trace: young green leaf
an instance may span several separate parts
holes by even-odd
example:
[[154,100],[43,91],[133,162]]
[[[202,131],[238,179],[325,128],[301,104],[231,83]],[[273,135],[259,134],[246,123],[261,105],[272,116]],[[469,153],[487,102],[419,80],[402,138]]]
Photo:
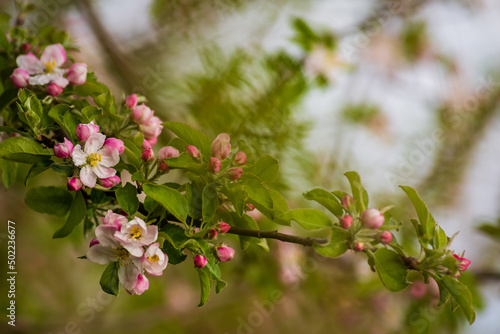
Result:
[[77,191],[74,199],[71,206],[69,215],[64,225],[58,230],[54,233],[53,238],[62,238],[68,236],[79,223],[85,218],[86,212],[86,204],[81,191]]
[[101,277],[100,282],[99,282],[103,291],[109,294],[113,295],[118,296],[119,292],[119,283],[118,270],[120,267],[120,263],[117,261],[108,264]]
[[137,188],[133,185],[131,183],[127,183],[124,187],[117,188],[115,192],[118,202],[124,211],[131,215],[135,214],[139,207],[139,201],[137,195]]
[[283,220],[288,221],[293,220],[300,224],[303,228],[311,230],[332,227],[333,225],[331,221],[326,214],[321,211],[314,209],[296,209],[286,212],[278,217],[279,220]]
[[433,217],[427,207],[425,203],[418,194],[416,190],[408,186],[399,186],[403,189],[410,199],[416,211],[421,225],[424,233],[423,238],[427,243],[433,239],[436,225],[435,221]]
[[309,200],[313,200],[317,202],[322,205],[335,215],[335,216],[339,218],[343,215],[343,210],[342,206],[335,196],[331,193],[325,190],[318,188],[309,191],[303,194],[304,197]]
[[217,189],[217,185],[212,183],[207,185],[204,189],[202,195],[202,212],[203,222],[210,222],[213,220],[216,211],[219,206],[218,194]]
[[344,254],[348,250],[347,241],[348,233],[346,230],[336,227],[332,227],[332,234],[328,244],[319,244],[315,243],[313,246],[314,250],[319,254],[325,257],[329,257],[333,258],[338,257]]
[[368,206],[369,200],[367,192],[362,185],[360,177],[358,173],[354,171],[349,171],[344,174],[348,179],[351,187],[353,198],[354,196],[357,211],[361,213],[361,212],[365,211]]
[[11,161],[0,159],[0,169],[2,172],[2,178],[3,184],[5,188],[6,189],[16,181],[18,168],[18,163]]
[[253,166],[251,167],[244,168],[244,171],[252,174],[258,177],[261,181],[266,182],[272,182],[277,178],[279,170],[279,164],[278,160],[273,157],[269,155],[265,155],[257,160]]
[[197,130],[196,130],[188,125],[179,122],[170,121],[162,124],[174,133],[188,144],[197,147],[202,154],[202,156],[206,159],[211,156],[211,141],[209,137]]
[[162,205],[171,213],[178,219],[182,222],[185,222],[188,212],[188,205],[186,199],[176,190],[163,185],[148,184],[144,184],[143,187],[144,192],[153,199],[160,203]]
[[377,272],[382,282],[387,289],[393,292],[403,291],[409,284],[407,277],[408,271],[404,262],[397,253],[386,248],[379,248],[374,254],[374,261]]

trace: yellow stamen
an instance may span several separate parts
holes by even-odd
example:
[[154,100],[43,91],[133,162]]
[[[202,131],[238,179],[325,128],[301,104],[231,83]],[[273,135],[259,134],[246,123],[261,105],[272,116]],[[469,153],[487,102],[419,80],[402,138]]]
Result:
[[128,257],[128,251],[125,249],[120,247],[120,248],[115,249],[116,255],[119,259],[124,260],[126,260]]
[[95,153],[92,153],[88,156],[87,161],[92,167],[95,167],[98,163],[102,161],[102,155],[100,152],[99,154]]
[[149,262],[158,262],[159,260],[159,258],[157,254],[156,254],[152,256],[147,258]]
[[141,237],[141,229],[139,227],[135,226],[133,227],[132,228],[130,234],[131,237],[137,239],[140,237]]
[[56,61],[53,59],[44,63],[46,68],[46,72],[49,73],[51,73],[54,69],[55,68],[57,67]]

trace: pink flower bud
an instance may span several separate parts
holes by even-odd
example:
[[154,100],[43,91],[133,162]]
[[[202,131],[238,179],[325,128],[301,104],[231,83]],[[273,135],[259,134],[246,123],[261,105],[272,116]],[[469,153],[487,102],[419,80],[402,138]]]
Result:
[[16,88],[23,88],[28,86],[29,82],[30,75],[27,71],[20,68],[16,68],[10,78],[12,82]]
[[246,206],[247,206],[247,210],[245,211],[253,211],[255,208],[255,206],[249,203],[247,203]]
[[82,184],[81,180],[75,177],[74,177],[70,179],[67,184],[67,187],[69,191],[77,191],[82,188]]
[[244,165],[246,163],[247,159],[247,155],[242,151],[238,151],[235,155],[235,161],[234,159],[235,164],[242,165]]
[[145,139],[144,139],[143,143],[141,147],[143,150],[146,149],[151,149],[154,144],[151,144],[151,142]]
[[159,170],[163,173],[167,173],[169,170],[169,166],[164,162],[162,162],[158,167]]
[[59,158],[66,158],[71,157],[72,152],[74,147],[73,143],[66,138],[64,138],[64,143],[59,143],[55,145],[53,149],[54,153],[55,156]]
[[348,210],[350,209],[354,202],[354,198],[350,195],[344,195],[341,200],[341,204]]
[[157,143],[158,139],[156,136],[155,138],[144,139],[152,146],[155,145]]
[[140,295],[147,290],[148,290],[149,286],[149,282],[147,278],[144,274],[138,274],[138,277],[136,285],[130,290],[127,290],[127,292],[131,295],[137,294],[135,295]]
[[[163,128],[162,122],[158,117],[154,116],[152,117],[151,117],[149,121],[140,125],[140,129],[142,132],[144,136],[144,138],[149,140],[157,137],[160,135]],[[151,144],[157,143],[155,142]]]
[[357,252],[362,252],[364,248],[364,243],[361,241],[356,241],[354,244],[354,250]]
[[383,214],[379,211],[379,210],[371,208],[373,209],[368,209],[364,211],[361,215],[361,220],[364,226],[371,229],[376,229],[383,225],[385,218]]
[[233,180],[236,180],[240,178],[243,172],[244,171],[240,168],[232,168],[228,173],[229,177]]
[[60,94],[63,90],[63,88],[58,85],[54,83],[50,83],[47,87],[47,93],[52,96],[56,96]]
[[154,150],[153,152],[152,148],[148,148],[150,149],[144,149],[142,152],[141,159],[145,162],[150,162],[154,160]]
[[85,83],[87,78],[87,64],[83,63],[74,63],[69,69],[66,77],[70,84],[75,85],[81,85]]
[[213,229],[210,229],[208,232],[208,238],[210,239],[214,239],[216,238],[218,234],[217,230]]
[[214,157],[210,157],[209,165],[209,169],[213,172],[215,173],[219,173],[221,168],[221,162],[219,158]]
[[103,146],[110,150],[111,151],[115,149],[117,150],[119,154],[122,154],[124,152],[125,148],[123,141],[119,139],[111,137],[106,139]]
[[428,286],[425,282],[418,280],[412,283],[410,287],[410,294],[413,298],[418,300],[423,298],[424,297],[425,297],[428,291]]
[[97,244],[99,244],[99,242],[97,238],[93,238],[90,242],[89,247],[91,247]]
[[137,102],[138,98],[136,94],[132,94],[128,96],[127,96],[125,100],[125,105],[126,105],[128,109],[130,109],[134,108],[137,104]]
[[120,184],[121,180],[119,176],[115,175],[113,176],[108,178],[100,179],[99,178],[98,184],[105,188],[110,188],[119,184]]
[[230,136],[226,133],[221,133],[216,137],[212,143],[211,147],[212,153],[214,156],[222,160],[223,160],[227,157],[229,153],[231,148],[230,141]]
[[392,240],[392,234],[388,231],[384,231],[379,237],[380,241],[384,244],[389,244]]
[[94,120],[87,124],[79,124],[76,128],[76,133],[80,141],[85,142],[91,135],[99,132],[99,126],[94,124]]
[[150,121],[154,114],[154,111],[152,110],[143,103],[143,104],[131,108],[130,117],[133,121],[139,124],[144,124]]
[[221,222],[218,226],[217,228],[220,233],[227,233],[231,228],[232,227],[228,224],[224,222]]
[[345,215],[339,219],[340,225],[343,227],[341,228],[347,229],[352,225],[353,221],[352,217],[349,215]]
[[22,53],[26,53],[29,52],[32,46],[28,43],[23,43],[21,46],[21,51]]
[[196,255],[194,258],[194,264],[196,268],[200,268],[200,269],[205,267],[207,263],[207,258],[201,255]]
[[232,260],[234,256],[235,251],[234,249],[230,247],[225,245],[222,245],[215,248],[215,256],[218,261],[223,262],[227,262]]
[[178,150],[175,148],[171,146],[163,146],[159,151],[159,159],[163,161],[163,160],[168,158],[179,157],[180,154]]
[[199,151],[195,146],[191,145],[187,145],[186,149],[189,155],[191,155],[194,159],[198,159],[202,156],[201,155]]
[[463,257],[458,256],[457,254],[453,254],[453,256],[457,259],[459,263],[458,265],[459,271],[463,271],[467,270],[469,266],[471,263],[471,261]]

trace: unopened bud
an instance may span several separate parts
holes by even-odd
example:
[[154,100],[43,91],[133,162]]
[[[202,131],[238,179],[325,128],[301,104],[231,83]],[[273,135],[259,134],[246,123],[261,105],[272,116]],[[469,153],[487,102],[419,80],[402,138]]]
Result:
[[150,149],[144,149],[142,153],[141,158],[144,162],[150,162],[154,160],[154,150],[153,152],[152,148],[148,148]]
[[187,145],[186,150],[190,156],[194,158],[195,159],[199,159],[201,156],[199,151],[195,146],[191,145]]
[[238,151],[235,155],[235,161],[234,159],[235,164],[240,165],[244,165],[246,163],[247,159],[247,155],[242,151]]
[[392,234],[388,231],[384,231],[379,237],[380,241],[384,244],[389,244],[392,240]]
[[99,179],[99,185],[100,185],[105,188],[110,188],[120,184],[121,180],[119,176],[117,175],[115,175],[109,178]]
[[227,262],[232,260],[234,256],[235,251],[234,249],[230,247],[225,245],[222,245],[215,248],[215,256],[218,261],[223,262]]
[[77,191],[82,188],[82,184],[81,180],[75,177],[74,177],[70,179],[67,184],[67,187],[69,191]]
[[213,155],[218,158],[222,160],[223,160],[227,157],[229,153],[231,148],[230,141],[230,136],[226,133],[221,133],[216,137],[212,143],[211,148]]
[[219,173],[221,168],[221,162],[219,158],[214,157],[210,157],[209,168],[212,172],[217,173]]
[[350,195],[344,195],[341,200],[341,204],[348,210],[350,210],[354,202],[354,198]]
[[217,228],[220,233],[227,233],[231,228],[232,227],[228,224],[224,222],[221,222],[218,226]]
[[53,149],[54,153],[55,156],[59,158],[66,158],[71,157],[72,152],[74,147],[73,143],[66,138],[64,138],[64,142],[56,144]]
[[364,226],[371,229],[376,229],[382,226],[385,220],[385,217],[379,210],[371,208],[373,209],[368,209],[364,211],[361,215],[361,219]]
[[137,102],[138,98],[136,94],[132,94],[128,96],[127,96],[125,100],[125,104],[129,110],[130,109],[131,109],[137,105]]
[[217,230],[213,229],[211,229],[208,231],[208,235],[209,239],[214,239],[216,238],[218,233]]
[[342,228],[347,229],[352,225],[353,221],[352,217],[349,215],[343,215],[345,216],[341,217],[339,221]]
[[194,264],[196,268],[200,268],[200,269],[205,267],[207,263],[207,258],[201,255],[196,255],[194,258]]
[[230,179],[235,180],[239,179],[241,176],[243,172],[244,171],[240,168],[232,168],[228,173]]
[[361,241],[356,241],[354,244],[354,250],[357,252],[362,252],[364,248],[364,243]]

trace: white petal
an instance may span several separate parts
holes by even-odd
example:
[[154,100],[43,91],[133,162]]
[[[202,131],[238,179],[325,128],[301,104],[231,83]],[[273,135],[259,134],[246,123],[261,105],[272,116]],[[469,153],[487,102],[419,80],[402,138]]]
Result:
[[44,63],[54,60],[56,62],[57,66],[61,66],[66,60],[66,52],[64,48],[61,44],[54,44],[46,47],[43,52],[41,57],[41,61]]
[[56,76],[53,80],[52,78],[52,82],[56,84],[62,88],[65,88],[69,83],[69,81],[61,75],[60,76]]
[[91,135],[90,135],[87,140],[85,144],[85,148],[84,149],[87,154],[93,153],[97,153],[101,148],[103,145],[106,138],[106,136],[100,133],[95,133]]
[[116,174],[116,170],[112,168],[104,167],[100,164],[98,164],[94,167],[92,167],[92,170],[94,174],[101,179],[103,179],[111,177],[115,175]]
[[19,68],[20,68],[27,71],[30,75],[42,73],[44,72],[44,65],[33,53],[29,53],[29,54],[17,57],[16,62]]
[[100,244],[98,244],[89,248],[86,254],[87,259],[92,262],[104,265],[112,261],[115,254],[115,253],[111,247],[106,247]]
[[145,244],[148,245],[157,240],[158,234],[158,227],[155,225],[149,225],[151,226],[147,226],[147,230],[146,235],[140,238],[140,241]]
[[102,154],[100,165],[107,167],[111,167],[116,165],[119,161],[120,159],[118,150],[114,149],[110,150],[108,149],[100,149],[98,153]]
[[83,184],[88,187],[92,188],[95,187],[97,177],[96,176],[92,169],[89,165],[86,165],[81,169],[80,174],[80,178]]
[[51,80],[51,76],[48,74],[38,74],[40,75],[31,76],[28,80],[30,85],[44,85],[49,84]]
[[134,240],[134,241],[122,243],[122,245],[132,256],[137,257],[142,257],[144,253],[144,250],[141,243]]
[[140,270],[132,263],[128,263],[119,267],[118,274],[119,280],[122,285],[126,290],[130,290],[134,288],[137,283],[138,279],[138,275],[140,274]]
[[80,166],[85,164],[86,163],[87,155],[88,154],[84,153],[82,149],[80,144],[77,144],[74,148],[72,154],[73,161],[76,166]]
[[104,246],[108,246],[112,248],[116,248],[120,245],[118,241],[116,240],[114,236],[117,231],[113,226],[109,225],[99,225],[95,230],[96,237],[100,244]]

